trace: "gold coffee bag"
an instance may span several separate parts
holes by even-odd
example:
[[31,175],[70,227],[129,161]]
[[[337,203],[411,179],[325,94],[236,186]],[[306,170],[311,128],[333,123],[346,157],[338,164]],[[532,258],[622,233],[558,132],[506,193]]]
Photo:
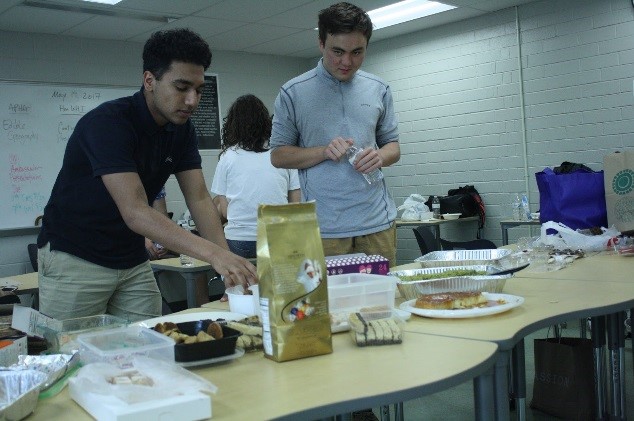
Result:
[[332,347],[330,321],[328,305],[327,274],[319,228],[316,217],[314,202],[283,205],[260,205],[258,209],[257,238],[257,266],[259,281],[260,305],[262,317],[264,350],[266,357],[278,362],[331,353]]

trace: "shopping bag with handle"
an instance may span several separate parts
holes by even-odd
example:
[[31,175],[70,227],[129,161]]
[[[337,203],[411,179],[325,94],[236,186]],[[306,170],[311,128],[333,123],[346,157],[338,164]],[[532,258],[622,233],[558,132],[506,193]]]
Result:
[[533,385],[533,397],[529,407],[561,418],[577,420],[591,420],[595,418],[593,351],[591,340],[584,338],[563,337],[557,338],[534,339],[535,377]]
[[542,223],[548,221],[560,222],[573,229],[580,229],[596,227],[607,227],[607,215],[604,184],[604,171],[594,171],[583,165],[565,162],[559,167],[554,169],[546,168],[540,172],[536,173],[536,180],[540,195],[540,219]]

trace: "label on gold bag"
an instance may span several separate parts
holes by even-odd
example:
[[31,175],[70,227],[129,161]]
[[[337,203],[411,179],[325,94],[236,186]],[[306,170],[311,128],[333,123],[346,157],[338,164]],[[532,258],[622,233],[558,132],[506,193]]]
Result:
[[325,354],[332,352],[330,320],[328,308],[327,274],[319,228],[317,221],[314,202],[283,205],[260,205],[258,209],[257,238],[257,267],[260,284],[260,304],[262,315],[264,351],[266,357],[279,362]]

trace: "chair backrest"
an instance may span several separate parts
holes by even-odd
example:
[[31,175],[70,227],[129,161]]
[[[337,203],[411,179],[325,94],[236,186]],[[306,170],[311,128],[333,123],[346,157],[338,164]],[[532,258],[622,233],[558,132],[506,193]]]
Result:
[[427,226],[422,225],[412,229],[419,246],[422,255],[435,251],[439,251],[438,243],[431,228]]
[[27,248],[30,260],[31,263],[34,271],[37,272],[38,270],[38,264],[37,260],[38,250],[37,244],[33,243],[27,244]]
[[485,239],[479,239],[467,241],[456,242],[440,239],[440,242],[443,250],[457,250],[455,249],[470,250],[495,249],[498,247],[492,241]]

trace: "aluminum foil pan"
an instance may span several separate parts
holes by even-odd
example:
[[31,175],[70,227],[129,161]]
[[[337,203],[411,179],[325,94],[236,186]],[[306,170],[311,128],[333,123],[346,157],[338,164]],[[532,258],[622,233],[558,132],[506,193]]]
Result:
[[0,419],[5,420],[19,420],[25,418],[35,410],[37,404],[40,388],[47,378],[47,374],[34,370],[20,370],[16,371],[0,371]]
[[492,265],[500,267],[505,267],[499,260],[506,256],[512,254],[512,250],[504,249],[482,249],[478,250],[462,250],[440,251],[431,252],[414,260],[420,263],[422,268],[436,267],[459,266],[488,265]]
[[[487,275],[475,276],[457,276],[446,278],[429,279],[417,281],[401,281],[397,282],[397,287],[402,297],[408,300],[415,299],[422,294],[427,294],[451,291],[476,291],[496,293],[501,293],[507,279],[513,275],[508,275],[486,276]],[[461,266],[414,269],[400,271],[390,272],[389,275],[398,277],[401,276],[412,276],[423,273],[428,274],[441,273],[449,270],[462,269],[482,271],[489,273],[497,272],[500,268],[495,266],[483,265],[476,265],[472,266]]]

